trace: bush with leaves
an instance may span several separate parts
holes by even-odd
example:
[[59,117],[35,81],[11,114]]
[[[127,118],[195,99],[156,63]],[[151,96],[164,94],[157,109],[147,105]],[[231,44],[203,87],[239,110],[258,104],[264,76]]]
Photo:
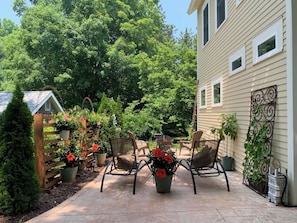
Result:
[[130,106],[126,108],[123,117],[123,132],[125,132],[132,131],[138,139],[147,140],[151,139],[154,135],[156,133],[162,132],[161,131],[161,122],[157,118],[152,116],[148,109],[137,109],[137,102],[132,102]]
[[0,139],[0,212],[4,214],[13,214],[25,212],[33,208],[37,205],[39,199],[40,189],[35,167],[34,148],[32,140],[32,128],[33,118],[27,104],[23,100],[24,95],[19,85],[16,85],[16,88],[13,94],[13,98],[1,116]]

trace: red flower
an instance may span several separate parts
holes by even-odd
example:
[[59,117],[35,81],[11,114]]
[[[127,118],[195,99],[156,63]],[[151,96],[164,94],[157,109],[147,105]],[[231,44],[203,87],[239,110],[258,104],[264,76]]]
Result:
[[99,149],[99,145],[97,144],[93,144],[93,151],[95,152]]
[[163,152],[160,148],[156,148],[152,150],[152,152],[154,156],[154,157],[159,158],[165,159],[164,158],[165,154],[164,151]]
[[67,155],[67,158],[68,162],[74,161],[75,157],[74,154],[70,153]]
[[165,178],[166,176],[166,170],[164,169],[158,169],[156,172],[156,176],[161,179]]
[[165,159],[170,165],[173,161],[173,158],[171,154],[167,154],[165,157]]

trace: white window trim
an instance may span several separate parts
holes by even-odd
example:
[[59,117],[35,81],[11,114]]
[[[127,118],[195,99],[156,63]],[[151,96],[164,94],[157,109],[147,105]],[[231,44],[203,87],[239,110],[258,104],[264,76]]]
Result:
[[[229,57],[229,74],[230,76],[235,74],[245,69],[246,64],[245,59],[245,46],[244,46],[241,48]],[[236,60],[240,58],[241,56],[242,63],[241,67],[236,68],[238,69],[232,70],[232,63]]]
[[[199,102],[200,108],[206,108],[207,102],[207,96],[206,85],[202,85],[204,86],[201,86],[199,91],[200,95],[200,104]],[[202,95],[201,97],[202,94],[201,93],[204,89],[205,93],[205,105],[202,105]]]
[[[202,9],[202,23],[201,28],[202,30],[201,29],[202,33],[202,48],[203,48],[207,45],[210,40],[210,5],[209,0],[207,1],[205,1],[203,6]],[[208,40],[204,45],[204,17],[203,12],[204,10],[207,5],[208,5]]]
[[228,15],[228,9],[227,11],[228,7],[228,2],[229,1],[225,0],[225,20],[221,23],[219,27],[216,26],[218,25],[217,22],[217,0],[215,0],[215,27],[216,33],[220,28],[221,26],[222,28],[222,25],[226,22]]
[[[212,105],[213,107],[222,106],[223,100],[223,96],[222,98],[223,93],[222,84],[222,78],[220,78],[222,77],[218,78],[212,81]],[[220,103],[214,103],[214,85],[218,84],[219,83],[220,85]]]
[[46,111],[51,111],[51,104],[50,100],[47,100],[44,105],[45,112]]
[[[278,21],[265,30],[260,34],[253,39],[253,63],[255,64],[268,58],[282,51],[283,49],[283,26],[282,19],[279,19]],[[258,56],[258,46],[260,45],[269,39],[274,36],[275,36],[276,44],[275,49],[272,50],[260,56]]]

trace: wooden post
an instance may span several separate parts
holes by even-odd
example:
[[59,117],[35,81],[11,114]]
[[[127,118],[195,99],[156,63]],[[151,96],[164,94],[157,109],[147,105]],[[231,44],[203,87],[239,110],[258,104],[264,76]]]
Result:
[[39,181],[41,188],[44,188],[45,186],[45,172],[44,155],[43,151],[44,147],[43,136],[43,114],[35,114],[34,117],[34,140],[35,144],[36,160],[36,167],[39,180]]

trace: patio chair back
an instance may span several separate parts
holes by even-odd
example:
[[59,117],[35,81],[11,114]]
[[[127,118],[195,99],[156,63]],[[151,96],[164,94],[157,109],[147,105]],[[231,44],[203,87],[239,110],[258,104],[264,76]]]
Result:
[[196,195],[196,190],[195,175],[202,177],[213,177],[220,176],[221,173],[223,173],[225,178],[227,187],[227,191],[230,191],[228,178],[225,170],[223,166],[218,158],[218,152],[221,139],[217,140],[195,140],[193,143],[192,154],[190,159],[183,159],[180,161],[180,165],[187,169],[190,173],[192,177],[194,192]]
[[103,186],[106,175],[115,175],[120,176],[118,175],[125,176],[134,175],[133,190],[133,194],[135,194],[136,182],[137,175],[138,171],[142,169],[148,163],[144,160],[137,160],[137,156],[135,154],[136,150],[135,143],[129,138],[113,138],[109,140],[111,149],[111,154],[112,156],[110,160],[108,161],[103,174],[101,184],[101,193],[103,190]]

